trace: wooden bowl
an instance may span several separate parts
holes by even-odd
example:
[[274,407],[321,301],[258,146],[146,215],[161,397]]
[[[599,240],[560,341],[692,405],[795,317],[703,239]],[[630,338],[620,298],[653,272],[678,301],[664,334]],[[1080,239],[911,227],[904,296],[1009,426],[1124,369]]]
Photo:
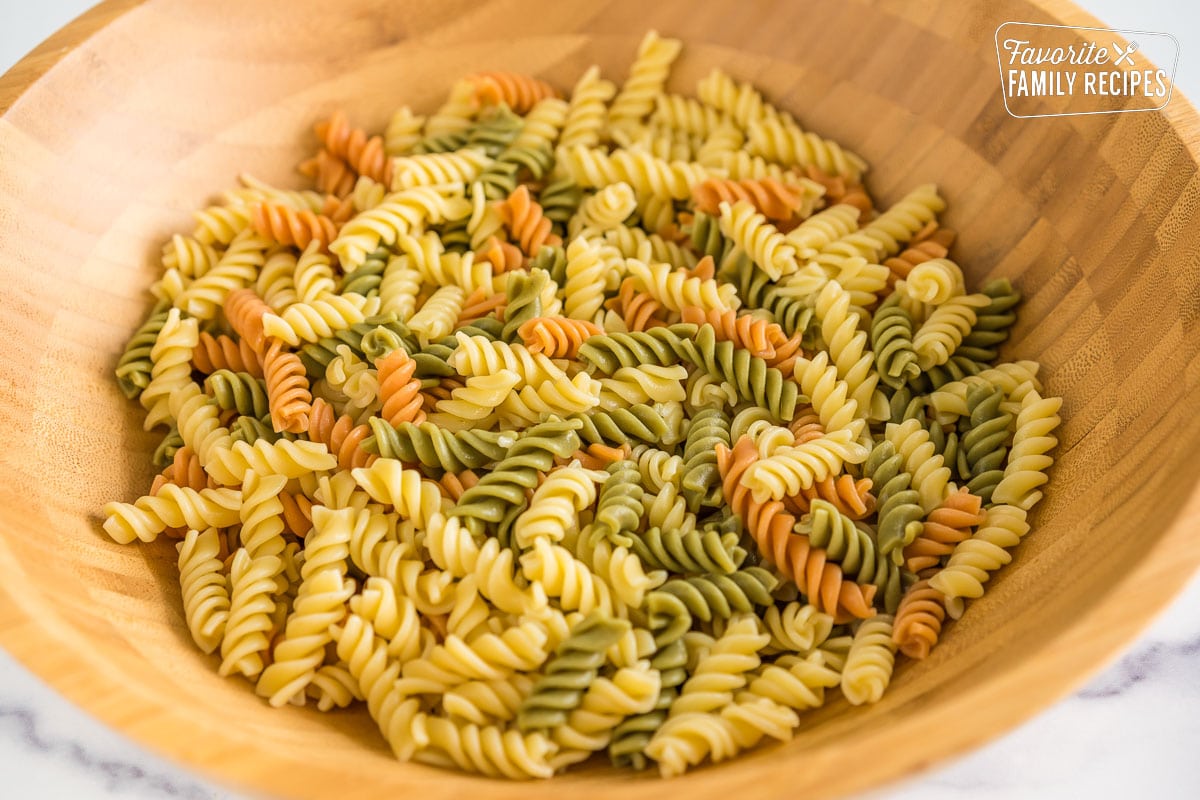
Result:
[[[8,432],[0,465],[0,644],[70,698],[123,733],[222,782],[270,795],[451,797],[479,790],[494,798],[660,796],[816,797],[863,789],[980,744],[1061,697],[1112,658],[1178,590],[1200,561],[1200,324],[1200,187],[1196,113],[1177,93],[1164,112],[1032,120],[1009,118],[1000,97],[992,32],[1005,20],[1094,25],[1095,21],[1065,2],[1015,0],[1001,5],[810,2],[535,2],[528,0],[377,2],[123,0],[102,5],[62,31],[0,80],[0,326],[5,334],[0,371],[0,419]],[[794,741],[688,774],[670,784],[598,766],[533,786],[501,783],[393,761],[365,712],[324,715],[301,709],[270,710],[242,680],[223,680],[191,643],[183,622],[172,545],[117,547],[99,531],[98,510],[107,499],[134,499],[148,487],[153,436],[141,433],[138,410],[120,395],[110,376],[123,344],[146,312],[160,245],[173,232],[191,228],[190,213],[246,170],[273,182],[291,182],[293,166],[312,146],[310,123],[339,105],[376,130],[399,102],[430,109],[457,76],[488,67],[534,72],[566,88],[593,61],[620,80],[647,27],[683,38],[687,46],[671,82],[684,91],[716,63],[755,83],[809,125],[868,157],[870,188],[885,203],[919,182],[936,181],[949,201],[948,223],[962,233],[955,253],[973,280],[1010,275],[1028,299],[1006,356],[1041,360],[1048,392],[1065,397],[1058,461],[1033,534],[926,662],[904,662],[883,702],[853,709],[840,699],[805,717]]]

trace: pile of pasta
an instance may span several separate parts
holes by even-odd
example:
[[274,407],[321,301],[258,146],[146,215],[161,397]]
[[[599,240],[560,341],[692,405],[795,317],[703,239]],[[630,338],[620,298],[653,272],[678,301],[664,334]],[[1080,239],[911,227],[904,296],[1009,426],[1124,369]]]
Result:
[[106,506],[104,529],[119,543],[175,538],[186,627],[223,676],[243,675],[272,706],[308,703],[325,712],[363,702],[397,757],[510,778],[545,777],[601,752],[619,764],[672,776],[769,740],[788,740],[803,711],[822,705],[834,688],[852,705],[879,701],[892,675],[897,652],[923,659],[1029,531],[1028,513],[1043,495],[1061,400],[1043,395],[1036,362],[998,360],[1020,296],[1005,278],[968,292],[961,267],[947,257],[955,235],[937,221],[945,204],[933,185],[920,186],[880,211],[862,183],[867,164],[717,68],[687,97],[665,88],[681,42],[648,33],[620,87],[589,68],[565,99],[543,79],[490,71],[455,82],[444,105],[426,118],[403,106],[380,136],[355,128],[341,111],[316,125],[319,152],[299,167],[316,189],[283,190],[248,176],[165,247],[154,307],[117,366],[118,384],[146,410],[145,428],[166,431],[154,461],[163,468],[144,498]]

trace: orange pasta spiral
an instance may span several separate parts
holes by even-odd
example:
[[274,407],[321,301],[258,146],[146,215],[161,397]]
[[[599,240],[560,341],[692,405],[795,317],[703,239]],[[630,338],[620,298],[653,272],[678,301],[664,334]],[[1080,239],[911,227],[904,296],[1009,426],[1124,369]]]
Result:
[[339,198],[346,198],[353,190],[357,177],[353,169],[342,159],[323,148],[316,156],[301,163],[298,168],[301,173],[313,179],[318,190]]
[[294,493],[283,491],[278,496],[283,508],[283,518],[287,531],[302,540],[312,527],[311,516],[312,501],[302,493],[298,492]]
[[339,226],[355,215],[356,210],[352,197],[346,197],[340,198],[331,194],[326,196],[320,214],[327,217]]
[[523,268],[526,262],[525,256],[517,246],[492,236],[485,243],[476,253],[477,260],[491,263],[494,275]]
[[692,186],[692,196],[696,209],[715,216],[720,214],[720,203],[727,202],[731,205],[742,200],[750,203],[769,220],[782,221],[791,219],[804,202],[798,192],[775,179],[770,177],[759,180],[728,180],[711,178]]
[[471,470],[465,470],[459,473],[446,472],[441,479],[437,482],[446,497],[456,503],[464,492],[477,484],[479,480],[478,476]]
[[279,432],[301,433],[307,430],[312,398],[305,369],[298,355],[285,349],[284,343],[278,339],[268,336],[264,361],[264,371],[273,428]]
[[420,423],[424,420],[425,414],[422,409],[421,380],[414,376],[416,364],[403,349],[397,349],[376,361],[376,365],[379,383],[379,394],[383,404],[380,416],[394,427],[404,422]]
[[317,241],[322,251],[326,251],[330,242],[338,235],[338,225],[329,217],[306,210],[297,210],[280,204],[260,203],[253,207],[253,224],[257,233],[264,237],[285,245],[294,245],[303,250],[313,241]]
[[796,446],[820,437],[825,433],[824,427],[820,422],[820,418],[811,405],[804,405],[797,409],[794,419],[789,424],[789,428],[796,440]]
[[633,278],[625,278],[622,282],[617,296],[606,301],[605,306],[619,314],[629,331],[642,331],[656,327],[664,327],[667,323],[661,312],[664,312],[662,305],[649,295],[636,289]]
[[580,459],[582,466],[589,469],[603,469],[615,462],[629,458],[633,449],[629,443],[616,447],[597,442],[589,445],[585,448],[577,451],[572,457]]
[[454,327],[459,328],[481,318],[497,313],[502,313],[507,304],[507,296],[501,293],[488,295],[484,287],[478,287],[467,297]]
[[873,614],[871,606],[876,590],[874,585],[862,585],[846,580],[839,565],[827,561],[825,550],[811,547],[808,537],[793,533],[796,520],[779,501],[755,502],[751,491],[742,482],[746,469],[758,459],[758,451],[753,439],[748,435],[740,438],[732,450],[721,444],[717,445],[716,454],[726,500],[732,510],[742,518],[747,531],[755,541],[765,560],[775,564],[784,576],[793,580],[815,608],[833,614],[837,619],[866,618]]
[[531,196],[527,186],[521,185],[505,200],[497,204],[497,211],[521,249],[528,256],[534,256],[542,246],[547,244],[556,245],[561,244],[561,238],[552,232],[552,223],[544,214],[542,208]]
[[456,376],[447,376],[440,379],[437,385],[421,389],[422,410],[427,413],[432,413],[436,411],[436,404],[441,401],[453,399],[453,391],[465,387],[465,382],[463,378]]
[[326,121],[317,124],[314,131],[330,153],[342,159],[356,172],[381,183],[386,187],[390,186],[392,163],[385,150],[382,137],[378,136],[369,137],[362,129],[352,127],[343,111],[338,110]]
[[889,289],[897,280],[906,278],[913,268],[920,264],[933,259],[946,257],[956,236],[953,230],[938,227],[937,221],[930,221],[917,235],[907,248],[896,256],[887,259],[882,263],[889,268],[891,274],[888,279]]
[[244,372],[256,377],[263,377],[261,358],[247,341],[234,339],[226,335],[214,336],[206,332],[200,332],[198,345],[193,350],[192,365],[196,370],[205,374],[210,374],[219,369],[226,369],[237,372]]
[[790,375],[797,357],[801,355],[799,334],[789,338],[780,326],[776,323],[746,315],[740,316],[733,310],[706,310],[696,307],[683,307],[680,312],[683,322],[699,325],[709,324],[715,329],[717,340],[727,340],[763,359],[771,366],[781,369],[786,375]]
[[233,291],[227,296],[223,307],[226,318],[236,333],[258,354],[262,353],[265,341],[265,337],[262,320],[264,314],[274,312],[253,289],[244,288]]
[[190,446],[185,445],[176,451],[172,463],[164,471],[164,475],[170,470],[169,480],[177,485],[199,491],[208,488],[214,488],[218,485],[206,472],[201,464],[198,456]]
[[944,595],[930,586],[928,580],[922,580],[912,586],[900,601],[894,620],[892,638],[902,653],[914,659],[925,659],[937,642],[946,613]]
[[482,106],[492,106],[504,102],[517,114],[524,114],[531,110],[538,101],[550,97],[559,97],[558,93],[549,83],[525,74],[501,71],[489,71],[474,75],[469,78],[475,88],[475,101]]
[[850,205],[856,208],[861,212],[859,223],[869,221],[874,213],[873,202],[861,182],[848,182],[844,177],[829,175],[814,165],[808,165],[803,172],[804,176],[822,185],[825,189],[825,205],[829,207],[840,204]]
[[872,481],[866,478],[855,479],[849,475],[828,477],[815,483],[812,487],[802,489],[799,494],[785,498],[784,502],[789,511],[800,515],[810,512],[812,500],[820,499],[830,503],[841,513],[853,519],[863,519],[876,509],[876,499],[870,492]]
[[711,255],[706,255],[690,268],[681,268],[681,271],[689,278],[698,278],[701,280],[710,280],[715,278],[715,262]]
[[518,334],[531,353],[544,352],[549,358],[575,358],[581,345],[588,337],[601,334],[601,328],[592,322],[557,316],[552,317],[537,317],[528,320],[519,327]]
[[355,425],[352,417],[345,415],[338,417],[332,406],[323,399],[318,397],[312,402],[308,420],[308,436],[313,441],[325,444],[331,453],[337,457],[339,468],[344,470],[369,466],[378,457],[363,450],[361,446],[362,441],[373,434],[368,424]]
[[906,569],[917,574],[939,567],[941,558],[950,555],[957,544],[971,537],[973,528],[982,524],[985,518],[980,497],[971,493],[965,487],[949,495],[938,507],[931,511],[924,523],[922,531],[903,551]]

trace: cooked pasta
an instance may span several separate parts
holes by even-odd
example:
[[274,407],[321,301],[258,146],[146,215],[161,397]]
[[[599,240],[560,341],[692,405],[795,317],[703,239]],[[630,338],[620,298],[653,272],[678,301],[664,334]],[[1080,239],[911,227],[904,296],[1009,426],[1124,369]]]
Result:
[[534,74],[484,70],[451,84],[440,108],[388,106],[384,131],[357,129],[340,110],[316,125],[305,189],[286,191],[249,175],[195,216],[196,229],[165,244],[149,311],[114,364],[117,383],[161,436],[148,493],[103,507],[103,529],[114,542],[174,542],[184,625],[223,676],[247,678],[265,704],[340,709],[363,703],[396,758],[512,779],[547,778],[604,750],[615,764],[671,775],[792,734],[802,714],[839,691],[854,706],[882,699],[898,656],[926,658],[1029,532],[1049,480],[1062,412],[1031,361],[1000,361],[1021,294],[1004,278],[972,291],[967,253],[947,257],[955,234],[938,223],[946,204],[935,185],[923,183],[888,205],[869,194],[864,159],[806,127],[750,84],[717,69],[699,81],[695,98],[666,90],[683,43],[648,32],[620,88],[591,66],[567,94]]

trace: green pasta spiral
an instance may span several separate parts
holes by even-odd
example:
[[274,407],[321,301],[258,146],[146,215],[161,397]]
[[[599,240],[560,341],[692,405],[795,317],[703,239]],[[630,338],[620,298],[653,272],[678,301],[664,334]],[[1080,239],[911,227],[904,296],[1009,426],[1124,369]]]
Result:
[[871,479],[876,490],[879,520],[878,545],[881,554],[890,555],[897,564],[902,560],[902,547],[919,535],[924,513],[919,501],[919,494],[911,488],[912,476],[904,470],[904,457],[896,452],[894,445],[886,440],[875,445],[864,466],[864,475]]
[[716,454],[717,446],[731,447],[730,431],[731,419],[722,408],[706,408],[693,415],[687,435],[683,453],[684,463],[680,485],[689,509],[694,513],[702,506],[718,506],[723,502]]
[[693,618],[708,622],[716,618],[729,620],[735,613],[753,612],[756,606],[766,606],[773,602],[771,592],[779,582],[770,572],[760,567],[748,567],[729,574],[708,574],[671,579],[649,595],[665,594],[678,598]]
[[845,573],[859,583],[876,585],[888,613],[894,613],[903,592],[903,588],[899,567],[877,547],[875,536],[871,530],[842,514],[829,502],[818,499],[812,501],[811,510],[795,527],[796,533],[808,536],[813,546],[825,549],[829,560],[840,565]]
[[591,539],[593,543],[606,539],[619,546],[629,546],[632,542],[631,534],[640,524],[643,511],[644,489],[641,482],[641,475],[636,461],[625,459],[613,463],[607,468],[608,476],[599,491],[597,507],[593,524]]
[[346,275],[341,283],[340,294],[354,293],[368,297],[377,295],[383,274],[391,254],[385,247],[366,256],[366,260],[354,270]]
[[528,175],[531,180],[539,180],[550,172],[554,161],[553,155],[548,147],[522,147],[508,147],[480,174],[478,181],[483,187],[485,196],[490,200],[501,200],[509,196],[515,190],[523,175]]
[[543,311],[541,297],[549,279],[548,272],[532,269],[528,272],[520,272],[510,275],[506,288],[507,304],[505,308],[500,336],[504,341],[515,343],[521,341],[517,330],[527,321],[541,316]]
[[169,304],[159,303],[129,340],[115,370],[117,381],[122,392],[130,399],[137,398],[150,382],[152,366],[150,355],[159,334],[167,319],[170,308]]
[[282,434],[275,432],[270,423],[269,414],[265,420],[251,416],[239,416],[229,427],[231,439],[236,442],[241,441],[252,444],[261,439],[273,443],[284,437],[290,437],[292,434]]
[[440,340],[439,344],[452,348],[457,346],[456,334],[460,332],[468,336],[482,336],[490,341],[501,340],[505,323],[493,317],[482,317],[455,329],[454,333]]
[[537,271],[545,272],[551,280],[561,287],[566,281],[566,267],[567,261],[564,248],[559,245],[543,245],[529,262],[529,269],[530,273]]
[[262,380],[245,373],[234,372],[226,369],[213,371],[205,381],[205,388],[220,408],[225,410],[236,409],[239,415],[260,418],[269,415],[270,411],[265,384]]
[[949,383],[962,380],[966,377],[978,374],[985,369],[986,365],[956,352],[946,364],[941,365],[930,368],[923,376],[935,390]]
[[172,423],[167,433],[156,448],[152,458],[153,463],[157,466],[162,467],[172,462],[177,450],[184,446],[184,441],[176,425]]
[[400,339],[407,351],[411,353],[416,351],[417,343],[407,326],[392,313],[368,317],[361,322],[312,343],[305,344],[299,351],[300,358],[310,379],[315,381],[324,377],[327,366],[337,355],[336,348],[341,345],[347,345],[354,354],[361,358],[365,356],[362,346],[363,337],[377,328],[382,327],[396,334]]
[[412,152],[419,155],[424,154],[447,153],[464,148],[468,141],[468,131],[459,131],[426,137],[417,142]]
[[568,178],[549,182],[538,195],[538,202],[547,218],[553,223],[555,232],[561,235],[565,234],[568,221],[577,211],[583,199],[583,190],[578,184]]
[[1001,410],[1000,406],[1004,398],[1002,391],[985,386],[974,386],[967,394],[968,417],[960,420],[960,425],[964,425],[961,441],[959,468],[970,492],[982,498],[985,504],[990,504],[993,492],[1003,476],[1008,452],[1006,444],[1013,421],[1012,415]]
[[360,348],[367,361],[373,363],[377,360],[398,349],[408,350],[404,340],[396,331],[383,326],[377,326],[362,337],[360,341]]
[[999,359],[999,347],[1008,339],[1011,328],[1016,321],[1015,306],[1019,304],[1021,296],[1006,277],[990,281],[980,291],[991,299],[991,304],[977,312],[976,322],[971,331],[964,338],[955,354],[989,366]]
[[604,334],[589,337],[579,349],[578,358],[594,370],[610,375],[620,368],[644,365],[667,366],[679,363],[680,353],[684,348],[683,338],[695,334],[695,325],[680,324],[669,327],[659,327],[644,331]]
[[730,245],[720,231],[718,218],[706,213],[697,211],[694,216],[688,232],[692,248],[702,255],[711,256],[718,264],[722,261]]
[[457,374],[453,367],[449,365],[448,360],[456,348],[441,342],[434,342],[412,353],[412,359],[415,365],[415,376],[424,379],[431,379],[434,386],[441,378],[453,376]]
[[554,657],[546,665],[543,673],[534,684],[532,692],[521,704],[516,720],[517,727],[523,732],[556,728],[566,724],[568,715],[581,703],[584,694],[596,677],[606,658],[606,651],[630,629],[629,621],[614,618],[597,611],[590,614],[574,626],[568,637],[557,649]]
[[794,417],[798,394],[797,384],[777,369],[768,366],[767,362],[738,347],[732,341],[717,341],[715,330],[710,324],[701,325],[694,339],[678,339],[678,352],[687,360],[719,380],[733,384],[741,399],[767,409],[777,422],[789,422]]
[[515,517],[528,503],[526,492],[538,486],[538,472],[548,472],[554,465],[556,458],[565,458],[578,449],[580,442],[576,431],[580,424],[573,420],[552,419],[526,429],[521,436],[496,463],[495,467],[464,493],[450,513],[454,516],[463,518],[467,527],[475,533],[481,533],[486,523],[500,525],[501,545],[508,545],[508,534]]
[[633,538],[630,549],[650,568],[667,570],[673,573],[690,574],[703,574],[707,573],[728,574],[735,572],[746,558],[746,550],[739,546],[739,534],[732,532],[722,532],[715,528],[697,529],[689,531],[670,530],[666,531],[654,527]]
[[895,389],[889,398],[889,422],[899,424],[910,419],[924,420],[927,398],[923,395],[916,393],[910,385],[904,385]]
[[503,459],[516,438],[512,433],[472,430],[452,432],[427,422],[416,424],[406,422],[395,428],[379,417],[372,417],[369,422],[373,435],[363,440],[362,447],[366,452],[407,462],[417,462],[425,466],[456,472],[480,467]]
[[921,372],[912,340],[914,328],[912,317],[899,303],[899,294],[895,293],[881,304],[871,323],[871,343],[880,380],[898,390]]
[[930,421],[925,426],[930,435],[930,442],[934,445],[935,453],[942,456],[945,465],[950,468],[954,477],[965,480],[970,478],[969,469],[965,463],[958,432],[954,430],[950,430],[936,421]]
[[495,158],[507,149],[520,132],[523,125],[522,118],[515,114],[504,103],[493,108],[488,115],[469,128],[466,135],[465,147],[483,150],[489,158]]
[[570,419],[580,420],[579,437],[588,444],[613,444],[620,445],[635,441],[647,443],[664,443],[675,440],[678,434],[660,412],[646,404],[638,404],[625,408],[620,408],[610,411],[594,410],[588,413],[572,415]]

